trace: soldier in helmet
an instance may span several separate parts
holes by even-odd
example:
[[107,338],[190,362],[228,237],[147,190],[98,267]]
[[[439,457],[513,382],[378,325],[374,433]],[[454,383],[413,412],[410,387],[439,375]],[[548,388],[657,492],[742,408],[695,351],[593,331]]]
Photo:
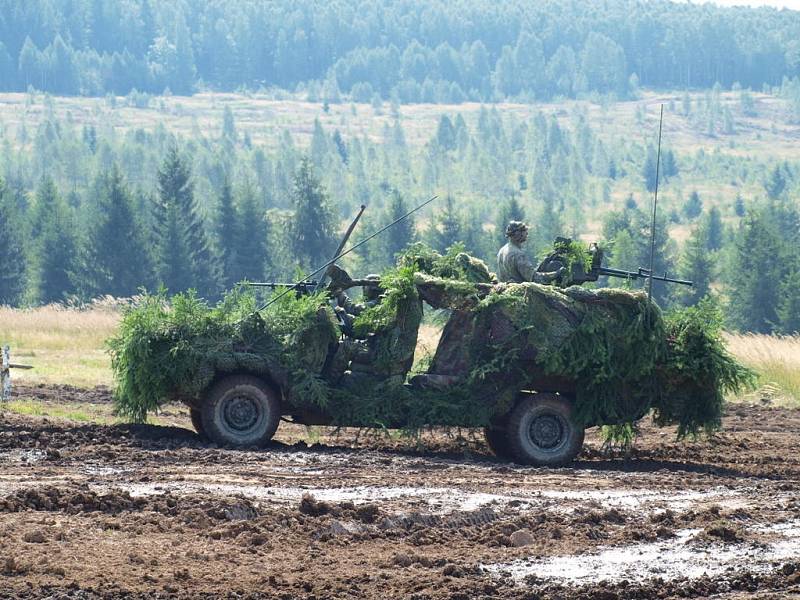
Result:
[[537,268],[524,251],[522,245],[526,242],[528,235],[528,226],[524,222],[516,221],[510,221],[504,234],[509,240],[500,250],[497,255],[497,278],[502,282],[520,283],[524,282],[549,283],[561,276],[564,271],[564,267],[552,272],[538,272]]

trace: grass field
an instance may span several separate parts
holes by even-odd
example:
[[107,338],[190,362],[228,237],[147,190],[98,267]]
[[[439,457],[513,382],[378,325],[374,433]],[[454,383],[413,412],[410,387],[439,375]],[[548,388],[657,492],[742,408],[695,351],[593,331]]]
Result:
[[109,357],[105,350],[105,341],[115,331],[119,318],[119,312],[108,308],[98,308],[87,310],[67,309],[54,305],[33,309],[12,309],[0,306],[0,345],[9,345],[12,350],[12,361],[32,365],[35,369],[28,371],[15,371],[12,376],[19,381],[74,385],[80,387],[93,387],[97,385],[112,385]]
[[[83,388],[91,388],[98,385],[113,386],[109,357],[105,349],[105,342],[115,331],[119,318],[118,310],[103,307],[84,310],[69,309],[52,306],[25,310],[0,307],[0,345],[11,345],[13,361],[34,365],[34,370],[13,372],[15,381],[27,383],[65,384]],[[800,336],[771,336],[747,334],[725,334],[725,340],[731,352],[744,363],[757,371],[759,378],[759,390],[744,395],[743,400],[768,400],[779,404],[800,405]],[[9,406],[14,411],[68,417],[77,420],[103,420],[114,419],[109,411],[96,405],[76,406],[66,409],[62,406],[26,401]],[[432,354],[438,341],[439,329],[435,326],[426,324],[421,328],[418,349],[419,357]]]

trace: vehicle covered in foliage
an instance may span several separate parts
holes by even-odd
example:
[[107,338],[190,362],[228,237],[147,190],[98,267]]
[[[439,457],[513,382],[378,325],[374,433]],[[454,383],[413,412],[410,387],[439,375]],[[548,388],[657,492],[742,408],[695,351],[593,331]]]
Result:
[[[412,246],[378,282],[353,281],[346,275],[334,278],[323,293],[287,294],[264,310],[258,310],[253,294],[239,288],[213,308],[192,294],[148,296],[125,313],[118,336],[110,341],[118,413],[138,421],[167,401],[179,399],[189,405],[196,430],[220,445],[261,448],[272,438],[283,416],[301,424],[416,430],[433,426],[483,428],[489,445],[498,456],[536,465],[562,465],[579,454],[586,426],[611,425],[620,433],[651,411],[657,424],[677,424],[679,437],[719,427],[724,395],[748,383],[751,374],[728,355],[720,341],[718,315],[708,303],[667,316],[643,293],[617,289],[586,289],[573,284],[568,273],[589,271],[593,257],[577,249],[567,261],[570,268],[558,284],[497,283],[484,263],[455,248],[443,256],[422,245]],[[425,304],[447,318],[435,354],[413,364]],[[380,286],[376,301],[348,312],[333,305],[344,289],[360,284]]]

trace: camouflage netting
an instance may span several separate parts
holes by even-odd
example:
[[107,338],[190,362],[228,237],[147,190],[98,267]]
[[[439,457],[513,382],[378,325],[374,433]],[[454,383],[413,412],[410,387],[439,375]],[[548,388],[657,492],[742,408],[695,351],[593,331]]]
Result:
[[[481,427],[509,407],[520,389],[534,389],[542,377],[559,377],[573,382],[578,418],[583,424],[631,423],[652,409],[658,424],[678,424],[680,436],[719,426],[724,394],[747,384],[751,375],[725,352],[719,336],[719,316],[711,306],[704,305],[665,317],[642,293],[611,289],[560,288],[533,284],[498,284],[484,263],[453,247],[444,257],[421,245],[413,246],[382,279],[383,301],[359,315],[354,326],[356,336],[371,336],[376,357],[371,376],[331,377],[325,360],[340,336],[332,311],[321,295],[296,298],[292,293],[260,313],[254,313],[255,299],[246,293],[234,292],[214,309],[190,295],[178,295],[169,302],[161,295],[151,296],[125,314],[119,334],[110,342],[119,413],[139,421],[169,398],[194,400],[217,372],[268,373],[288,393],[287,400],[296,409],[312,407],[331,415],[335,424],[416,428],[433,425]],[[432,307],[453,311],[429,371],[454,383],[445,389],[415,388],[404,385],[416,345],[424,298]]]
[[266,311],[256,312],[256,300],[252,294],[239,290],[230,293],[217,307],[212,308],[192,294],[177,294],[168,301],[164,294],[144,296],[139,305],[125,311],[118,334],[108,342],[117,385],[115,395],[118,414],[134,421],[143,421],[148,413],[167,401],[177,399],[194,400],[217,373],[240,372],[269,375],[280,385],[288,385],[297,396],[324,404],[327,392],[314,375],[322,370],[329,347],[338,340],[339,334],[332,311],[325,306],[320,296],[296,297],[290,293]]

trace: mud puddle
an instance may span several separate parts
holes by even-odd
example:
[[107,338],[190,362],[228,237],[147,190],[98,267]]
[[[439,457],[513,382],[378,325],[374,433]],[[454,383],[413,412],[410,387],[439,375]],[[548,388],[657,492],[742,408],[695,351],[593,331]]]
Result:
[[762,533],[768,534],[775,539],[766,543],[700,543],[702,529],[687,529],[676,531],[674,537],[668,540],[617,547],[600,548],[594,553],[549,557],[545,559],[522,559],[503,564],[483,565],[484,571],[493,575],[509,576],[519,584],[546,581],[574,585],[596,584],[603,581],[614,583],[625,581],[637,583],[656,578],[664,580],[710,578],[733,572],[767,573],[780,562],[800,559],[800,521],[757,529]]
[[512,508],[521,511],[539,510],[567,514],[586,506],[587,502],[606,509],[635,510],[640,513],[653,513],[669,510],[679,512],[704,503],[733,508],[746,505],[746,488],[735,491],[722,487],[704,491],[692,491],[669,493],[653,490],[590,491],[570,490],[538,490],[525,493],[503,494],[444,487],[380,486],[333,487],[293,486],[267,486],[243,483],[177,482],[124,483],[113,486],[128,492],[134,497],[169,493],[176,495],[191,493],[206,493],[229,496],[240,495],[257,501],[281,504],[295,504],[307,493],[322,502],[350,502],[357,504],[384,502],[412,505],[436,514],[477,510],[484,507]]

